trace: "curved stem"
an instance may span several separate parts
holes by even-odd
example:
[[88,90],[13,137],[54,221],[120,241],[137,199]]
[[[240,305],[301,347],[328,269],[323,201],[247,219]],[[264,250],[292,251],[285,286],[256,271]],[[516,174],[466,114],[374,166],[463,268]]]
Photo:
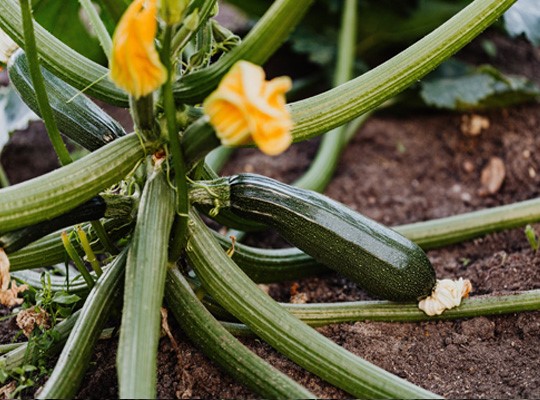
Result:
[[239,319],[248,325],[256,334],[285,355],[306,369],[357,397],[437,398],[436,395],[391,374],[350,353],[292,316],[254,284],[219,247],[209,230],[195,213],[190,213],[190,234],[189,243],[186,249],[189,262],[194,267],[206,290],[221,304]]
[[189,208],[188,191],[188,187],[186,178],[187,170],[183,152],[180,143],[176,118],[176,110],[172,90],[172,81],[174,74],[174,69],[171,62],[171,48],[172,28],[168,25],[165,30],[162,53],[162,61],[168,73],[168,77],[162,88],[164,106],[170,150],[172,154],[172,162],[174,170],[174,178],[176,185],[176,220],[174,225],[170,250],[169,255],[171,261],[177,260],[184,248],[187,231],[187,216]]
[[471,212],[427,221],[408,224],[394,227],[395,230],[418,244],[424,249],[432,249],[460,242],[490,233],[522,226],[526,224],[540,221],[540,198],[510,204]]
[[313,97],[290,104],[290,108],[295,124],[293,131],[294,142],[306,140],[343,124],[373,109],[420,79],[442,62],[460,49],[500,17],[516,0],[476,0],[438,28],[396,56],[361,76],[335,88]]
[[22,18],[26,53],[32,81],[35,91],[40,113],[44,121],[48,135],[55,151],[62,165],[66,165],[73,162],[67,148],[60,135],[47,94],[43,78],[41,74],[38,57],[38,53],[34,33],[31,5],[29,0],[20,0]]
[[292,398],[304,399],[315,398],[313,394],[284,374],[260,358],[235,339],[210,313],[201,303],[192,290],[188,282],[176,268],[169,267],[166,289],[166,298],[178,322],[184,331],[199,347],[206,355],[223,368],[232,376],[256,392],[264,398],[273,398],[277,399]]
[[155,149],[156,144],[146,144],[147,148],[142,146],[137,136],[133,134],[122,137],[76,161],[64,167],[35,178],[0,190],[0,232],[10,231],[61,215],[93,197],[98,193],[126,177],[143,158],[147,150]]
[[[310,189],[318,192],[322,192],[330,182],[334,172],[337,167],[341,154],[347,143],[347,126],[343,125],[324,134],[317,153],[309,168],[293,185],[301,188]],[[338,57],[334,77],[334,85],[337,86],[346,82],[351,79],[353,73],[355,54],[357,19],[357,0],[346,0],[342,12],[341,27],[338,44]],[[362,121],[367,120],[367,115],[362,116]]]
[[161,170],[158,166],[150,175],[143,190],[137,217],[137,224],[134,231],[126,264],[124,297],[120,336],[118,347],[117,366],[120,398],[155,398],[156,392],[158,343],[160,334],[160,309],[162,305],[167,267],[167,249],[174,212],[174,194]]
[[75,396],[88,365],[96,342],[101,334],[101,330],[121,293],[118,289],[123,275],[127,250],[119,255],[107,269],[105,274],[97,281],[95,286],[88,296],[56,364],[50,376],[37,398],[44,399],[50,398],[61,399],[69,399]]

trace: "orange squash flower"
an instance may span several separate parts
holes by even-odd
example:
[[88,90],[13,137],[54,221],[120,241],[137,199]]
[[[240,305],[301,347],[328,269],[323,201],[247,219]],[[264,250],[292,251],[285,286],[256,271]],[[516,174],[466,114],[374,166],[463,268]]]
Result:
[[278,77],[266,82],[264,72],[261,67],[245,61],[238,61],[223,78],[217,89],[204,101],[203,108],[222,143],[227,146],[245,144],[252,141],[265,153],[269,155],[276,155],[286,150],[292,142],[291,130],[292,122],[290,114],[286,107],[285,93],[293,86],[289,77]]
[[114,83],[136,98],[147,95],[155,90],[165,82],[168,73],[161,62],[154,44],[157,28],[157,0],[134,0],[125,12],[117,25],[113,38],[113,47],[110,62],[110,76]]

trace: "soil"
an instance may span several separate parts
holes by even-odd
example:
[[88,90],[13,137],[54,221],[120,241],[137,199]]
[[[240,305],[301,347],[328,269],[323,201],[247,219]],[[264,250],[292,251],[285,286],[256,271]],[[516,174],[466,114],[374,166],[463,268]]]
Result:
[[[462,126],[463,119],[473,113],[417,112],[395,117],[389,113],[375,115],[360,129],[345,151],[334,177],[325,194],[374,219],[390,226],[432,219],[538,197],[540,190],[540,104],[530,104],[510,108],[474,113],[489,120],[489,126],[473,137]],[[317,328],[320,332],[348,350],[393,373],[440,395],[450,398],[540,398],[540,312],[525,312],[517,314],[417,323],[352,322]],[[472,295],[505,293],[540,288],[540,256],[533,250],[520,227],[463,243],[427,252],[439,277],[471,279],[474,290]],[[178,355],[166,336],[161,340],[159,349],[158,394],[159,398],[258,398],[256,394],[231,379],[188,342],[182,332],[170,321],[179,349]],[[271,158],[249,148],[237,151],[225,169],[224,174],[246,171],[260,173],[289,183],[300,175],[314,155],[318,140],[295,145],[280,157]],[[0,159],[14,183],[55,167],[54,158],[46,155],[50,148],[37,123],[27,131],[16,133]],[[290,287],[295,284],[310,302],[353,301],[370,297],[346,278],[333,274],[268,286],[270,294],[280,301],[290,301]],[[116,398],[115,340],[99,341],[77,398]],[[495,60],[489,60],[504,71],[523,74],[540,83],[540,51],[521,41],[511,41],[497,34],[483,35],[496,42],[499,51]],[[350,396],[302,369],[258,339],[242,338],[246,346],[323,398],[346,398]],[[273,231],[247,237],[248,243],[268,247],[282,246],[283,242]],[[482,178],[483,172],[495,157],[504,166],[505,176],[492,172],[491,187]],[[0,324],[3,344],[14,336],[16,329],[11,318]],[[463,58],[479,60],[480,42],[476,41],[463,52]],[[533,225],[539,234],[540,225]]]

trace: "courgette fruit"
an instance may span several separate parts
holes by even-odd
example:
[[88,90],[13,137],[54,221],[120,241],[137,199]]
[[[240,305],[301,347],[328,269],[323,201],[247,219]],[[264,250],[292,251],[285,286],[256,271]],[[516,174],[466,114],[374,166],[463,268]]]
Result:
[[263,176],[252,174],[241,174],[214,181],[209,186],[210,190],[200,189],[192,192],[192,201],[197,202],[206,196],[208,201],[216,201],[208,196],[209,192],[219,197],[219,203],[241,217],[252,219],[272,226],[288,241],[323,264],[349,278],[375,297],[396,301],[407,301],[416,300],[430,294],[435,284],[436,279],[434,270],[424,251],[414,243],[392,230],[366,217],[327,197],[312,191],[293,187]]
[[134,205],[134,199],[130,197],[118,195],[98,195],[60,216],[26,227],[0,235],[0,247],[8,254],[12,253],[37,240],[59,229],[84,222],[93,220],[97,220],[104,217],[111,218],[127,218],[132,212]]
[[[111,117],[80,91],[72,87],[44,68],[41,68],[49,100],[59,129],[63,134],[90,151],[94,151],[117,138],[125,135],[126,133],[119,123]],[[39,115],[39,109],[25,53],[19,49],[10,59],[8,66],[9,77],[19,95],[32,111]]]

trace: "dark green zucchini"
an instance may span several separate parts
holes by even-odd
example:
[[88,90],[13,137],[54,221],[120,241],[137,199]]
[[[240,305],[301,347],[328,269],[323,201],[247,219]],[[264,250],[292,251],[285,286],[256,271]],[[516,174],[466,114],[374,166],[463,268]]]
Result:
[[62,228],[88,221],[97,220],[104,217],[111,218],[126,218],[132,213],[134,205],[134,199],[130,197],[118,195],[106,195],[102,196],[98,195],[60,216],[26,227],[5,233],[0,236],[0,246],[8,255],[45,236]]
[[[316,192],[293,187],[263,176],[251,174],[242,174],[215,181],[210,187],[212,194],[219,196],[222,207],[227,208],[239,216],[259,221],[273,227],[288,241],[323,264],[349,278],[374,296],[388,300],[401,301],[412,301],[429,295],[435,285],[436,279],[434,270],[424,251],[414,243],[392,230]],[[195,192],[192,201],[199,201]]]
[[[101,147],[117,138],[125,135],[126,133],[119,123],[107,114],[98,106],[81,92],[66,83],[44,68],[41,68],[49,100],[60,132],[85,148],[92,151]],[[26,57],[22,50],[18,50],[10,59],[8,66],[9,79],[22,99],[32,111],[39,115],[39,109],[34,91]]]

